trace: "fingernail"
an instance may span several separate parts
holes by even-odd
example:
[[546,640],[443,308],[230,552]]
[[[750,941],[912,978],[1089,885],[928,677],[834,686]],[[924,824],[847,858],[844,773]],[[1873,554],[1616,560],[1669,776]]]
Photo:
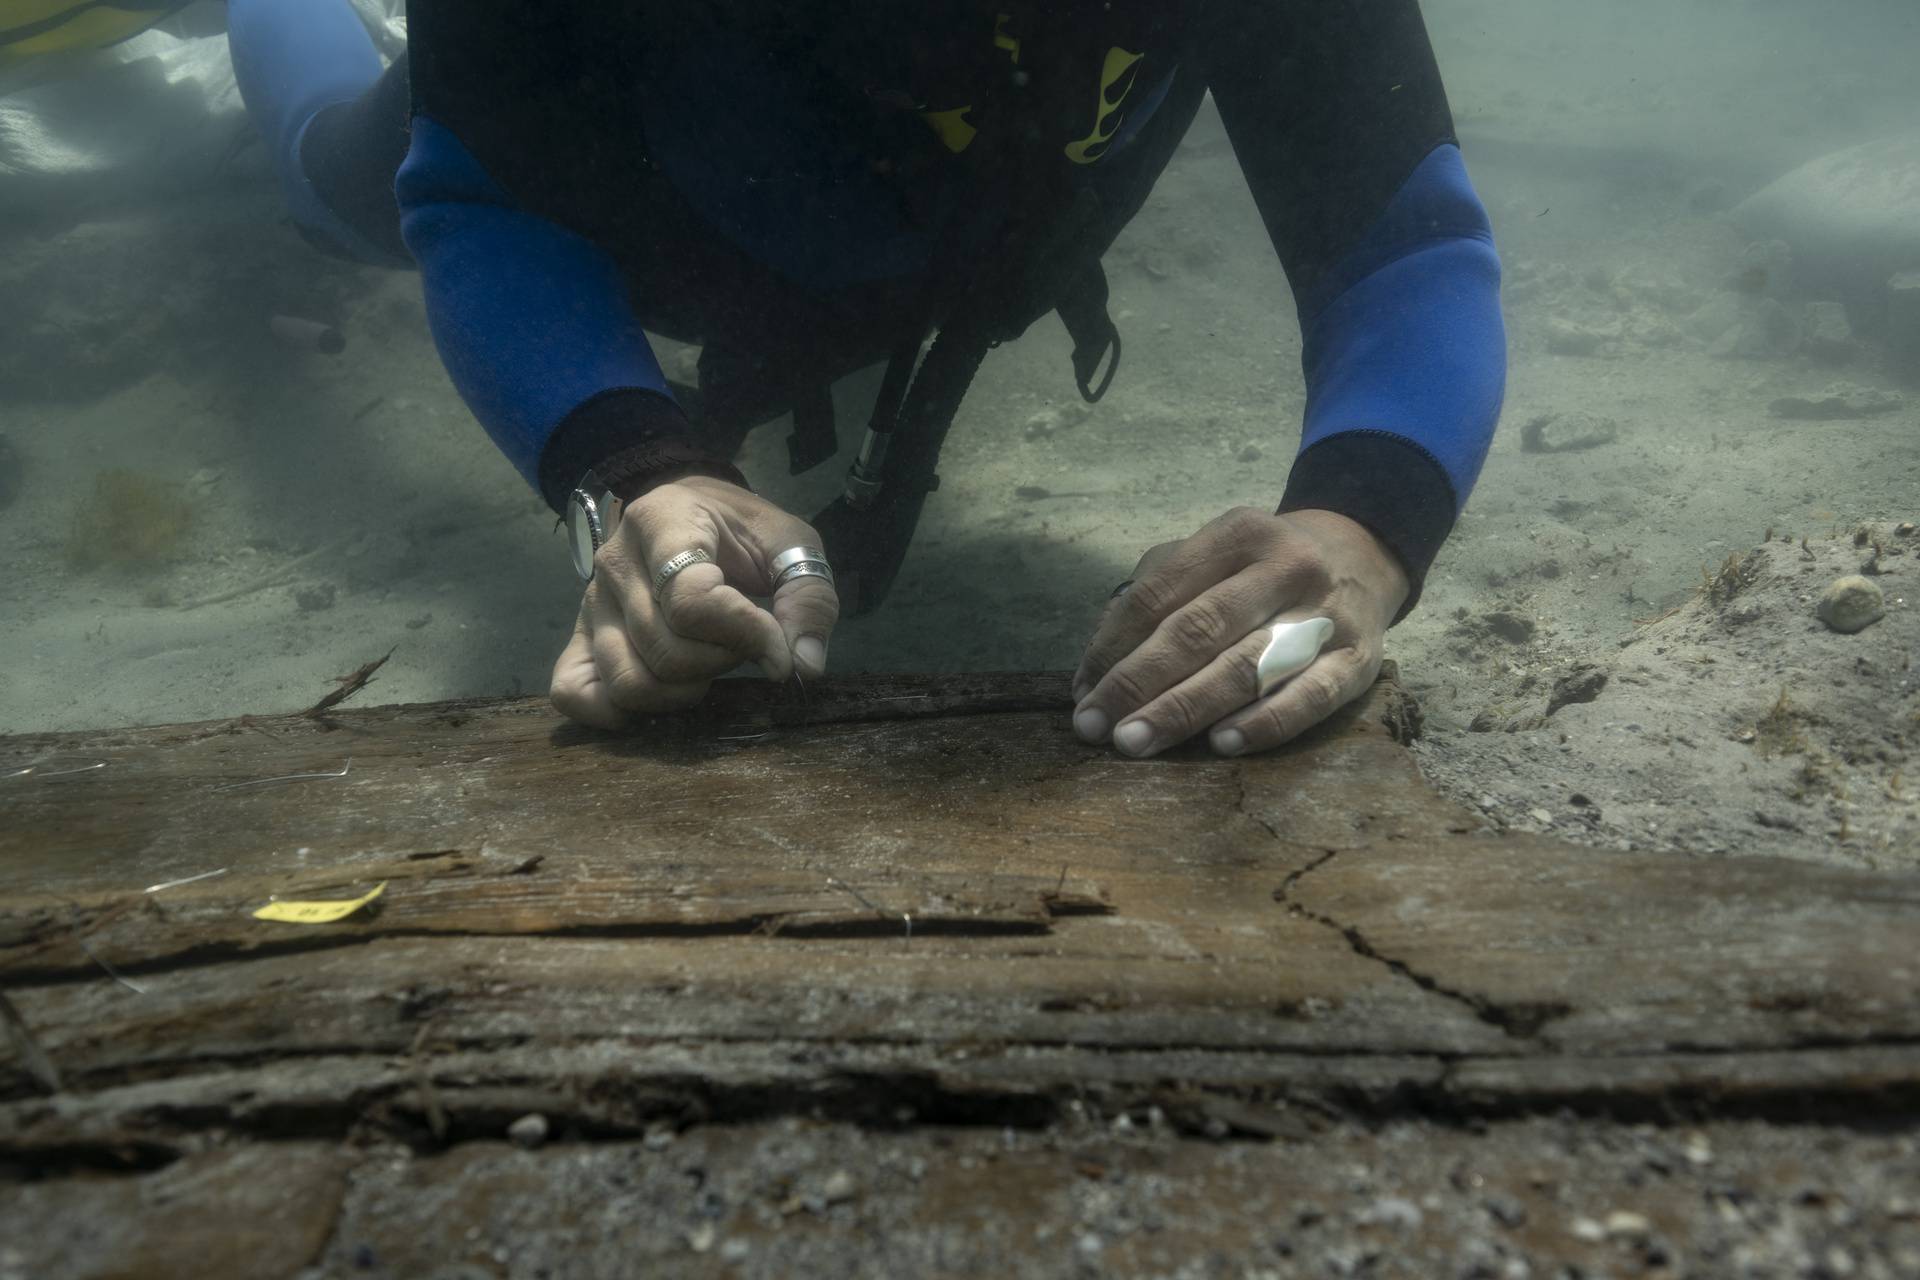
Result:
[[1120,750],[1130,755],[1144,755],[1150,748],[1154,737],[1152,727],[1144,720],[1134,720],[1122,724],[1114,731],[1113,738],[1115,746]]
[[1105,713],[1096,709],[1088,708],[1075,713],[1073,721],[1076,732],[1088,743],[1103,743],[1108,735],[1109,720]]
[[1224,756],[1235,756],[1246,751],[1246,741],[1243,733],[1236,729],[1227,729],[1212,735],[1212,745],[1217,754]]
[[794,659],[811,675],[818,675],[824,671],[826,660],[826,646],[824,641],[816,636],[808,635],[800,637],[793,645]]

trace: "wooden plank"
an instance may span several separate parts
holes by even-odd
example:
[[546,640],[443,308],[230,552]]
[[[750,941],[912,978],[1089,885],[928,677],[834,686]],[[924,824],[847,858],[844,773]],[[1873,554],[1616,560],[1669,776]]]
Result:
[[[1770,1171],[1787,1168],[1771,1121],[1920,1115],[1920,879],[1759,860],[1685,861],[1488,836],[1426,788],[1399,742],[1416,716],[1390,678],[1317,734],[1273,756],[1223,762],[1196,748],[1142,764],[1079,743],[1067,729],[1064,676],[879,677],[792,691],[729,683],[706,713],[619,737],[579,731],[529,699],[0,740],[0,993],[8,1000],[0,1090],[0,1266],[80,1276],[408,1274],[459,1264],[530,1275],[564,1257],[568,1274],[1056,1274],[1065,1267],[1162,1273],[1222,1243],[1273,1272],[1310,1253],[1319,1272],[1400,1258],[1406,1275],[1470,1273],[1488,1257],[1604,1272],[1617,1246],[1570,1233],[1560,1180],[1586,1177],[1594,1160],[1532,1118],[1573,1110],[1589,1125],[1718,1117],[1714,1142]],[[1601,1193],[1701,1250],[1727,1249],[1708,1199],[1636,1198],[1648,1164],[1628,1161]],[[273,924],[251,914],[273,898],[353,897],[385,882],[374,904],[330,925]],[[1514,1254],[1459,1253],[1485,1214],[1472,1169],[1499,1183]],[[1857,1126],[1822,1131],[1820,1152],[1899,1166]],[[510,1123],[537,1112],[561,1146],[535,1153],[499,1143]],[[1897,1220],[1891,1208],[1851,1245],[1871,1252]],[[1646,1143],[1615,1127],[1592,1150]],[[1322,1212],[1352,1226],[1313,1235]]]
[[1870,873],[1771,859],[1697,859],[1581,849],[1532,838],[1479,845],[1471,855],[1438,859],[1334,855],[1294,882],[1289,899],[1300,911],[1341,929],[1355,946],[1527,1040],[1587,1055],[1907,1042],[1920,1041],[1920,876]]
[[[1427,790],[1396,738],[1412,717],[1390,679],[1316,735],[1274,755],[1224,762],[1195,749],[1143,764],[1079,743],[1067,728],[1063,677],[894,677],[816,686],[807,697],[745,681],[724,687],[709,712],[623,737],[582,732],[527,699],[8,740],[0,757],[36,768],[0,780],[0,971],[27,1034],[0,1061],[0,1133],[39,1148],[179,1125],[160,1116],[304,1113],[346,1127],[359,1099],[418,1117],[422,1090],[470,1100],[512,1087],[591,1095],[592,1078],[548,1055],[614,1048],[635,1087],[684,1091],[684,1073],[796,1098],[866,1072],[911,1096],[920,1080],[958,1081],[987,1061],[1024,1063],[992,1089],[1048,1102],[1089,1083],[1135,1100],[1160,1087],[1132,1072],[1149,1054],[1189,1062],[1195,1087],[1247,1097],[1421,1097],[1497,1113],[1505,1099],[1594,1097],[1627,1107],[1699,1090],[1704,1061],[1738,1062],[1750,1096],[1775,1099],[1813,1078],[1829,1093],[1897,1090],[1920,1025],[1912,972],[1893,956],[1920,920],[1920,880],[1771,862],[1691,863],[1474,835],[1471,821]],[[328,926],[268,924],[250,914],[271,897],[352,896],[385,881],[375,906]],[[1688,1060],[1611,1089],[1566,1064]],[[1895,1055],[1863,1075],[1847,1045]],[[289,1085],[276,1063],[332,1064]],[[43,1104],[50,1066],[66,1092]],[[152,883],[222,872],[147,894]]]

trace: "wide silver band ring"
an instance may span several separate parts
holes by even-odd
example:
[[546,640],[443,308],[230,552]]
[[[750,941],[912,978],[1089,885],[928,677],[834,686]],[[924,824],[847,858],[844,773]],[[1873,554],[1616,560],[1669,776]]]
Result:
[[770,560],[769,569],[773,587],[776,591],[786,583],[800,577],[821,577],[831,586],[835,577],[822,549],[800,545],[785,549]]
[[657,569],[652,580],[652,593],[658,599],[672,578],[693,565],[712,562],[712,556],[702,548],[692,548],[673,555]]
[[780,552],[771,559],[769,566],[770,576],[777,580],[785,570],[795,564],[807,561],[825,563],[827,558],[824,551],[820,548],[803,545],[797,545]]
[[1289,680],[1312,665],[1335,630],[1334,622],[1324,616],[1299,621],[1270,623],[1263,629],[1269,637],[1256,665],[1257,682],[1256,699],[1263,699],[1276,691]]
[[773,579],[773,587],[776,592],[787,583],[802,577],[820,577],[830,586],[834,585],[834,576],[830,566],[824,559],[818,560],[801,560],[793,562],[780,571]]

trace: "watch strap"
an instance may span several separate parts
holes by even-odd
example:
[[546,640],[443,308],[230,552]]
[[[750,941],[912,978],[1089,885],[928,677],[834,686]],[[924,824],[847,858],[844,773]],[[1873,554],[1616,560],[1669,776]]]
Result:
[[593,470],[612,495],[628,503],[657,484],[689,475],[709,476],[747,488],[746,478],[730,461],[689,442],[665,439],[649,441],[628,447],[594,465]]
[[555,511],[562,512],[581,475],[593,470],[616,496],[627,501],[663,480],[685,474],[704,474],[745,486],[745,478],[724,455],[701,446],[694,428],[680,407],[668,396],[647,388],[625,387],[606,390],[576,406],[555,429],[541,455],[538,480],[542,494]]

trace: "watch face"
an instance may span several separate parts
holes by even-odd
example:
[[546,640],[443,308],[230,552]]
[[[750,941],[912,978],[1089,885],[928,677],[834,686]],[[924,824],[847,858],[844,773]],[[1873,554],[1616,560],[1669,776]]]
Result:
[[583,581],[592,581],[594,555],[603,539],[598,507],[592,496],[577,488],[570,496],[566,522],[571,551],[576,569]]

